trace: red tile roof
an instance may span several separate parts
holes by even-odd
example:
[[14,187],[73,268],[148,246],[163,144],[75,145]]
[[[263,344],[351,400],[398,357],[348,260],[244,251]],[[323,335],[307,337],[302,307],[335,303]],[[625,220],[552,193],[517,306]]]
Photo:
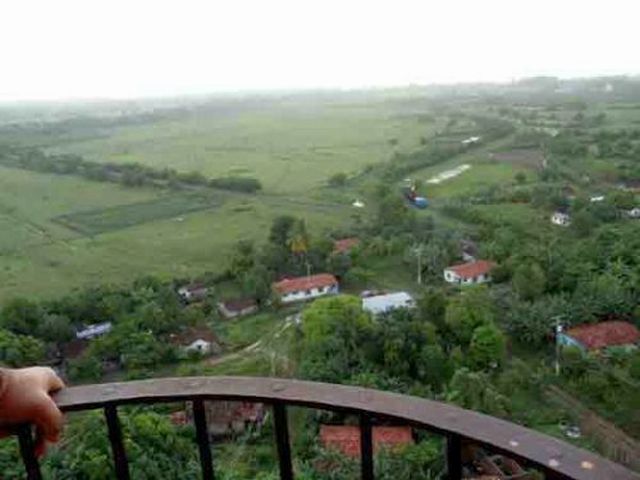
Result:
[[228,300],[220,303],[227,310],[233,312],[239,312],[246,309],[257,307],[257,302],[253,299],[237,299],[233,300]]
[[480,275],[487,274],[497,265],[493,262],[484,260],[479,260],[473,262],[447,267],[447,271],[448,270],[452,271],[462,278],[474,278]]
[[287,279],[274,283],[273,288],[280,294],[285,294],[297,291],[302,291],[314,288],[318,288],[336,285],[339,283],[333,275],[324,273],[309,276]]
[[[360,429],[356,426],[341,426],[321,425],[320,434],[320,440],[325,448],[333,448],[337,449],[345,455],[351,457],[358,457],[360,454]],[[376,451],[383,447],[389,448],[413,443],[413,440],[411,428],[407,426],[374,426],[372,430],[374,450]]]
[[347,238],[334,241],[334,248],[333,253],[339,254],[342,253],[346,253],[356,246],[359,245],[360,241],[358,238],[352,237],[354,238]]
[[592,350],[598,349],[610,346],[632,344],[640,341],[640,332],[636,326],[628,322],[622,321],[606,321],[601,323],[580,325],[567,330],[566,334],[583,344],[587,349]]

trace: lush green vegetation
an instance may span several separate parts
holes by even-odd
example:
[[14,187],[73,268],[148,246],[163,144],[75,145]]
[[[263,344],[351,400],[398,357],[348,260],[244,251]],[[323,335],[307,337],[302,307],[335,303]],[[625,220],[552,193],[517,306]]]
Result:
[[152,186],[178,190],[188,188],[209,186],[215,188],[248,193],[254,193],[262,188],[260,182],[253,178],[228,176],[230,177],[208,179],[198,172],[179,173],[173,169],[165,168],[161,170],[135,163],[121,164],[102,164],[85,160],[80,156],[71,154],[57,155],[48,155],[37,149],[31,148],[10,147],[6,146],[0,150],[0,165],[7,167],[61,175],[71,175],[80,176],[93,181],[119,183],[127,187],[135,187]]
[[[453,403],[523,424],[591,449],[598,445],[586,433],[578,440],[568,439],[561,426],[578,421],[573,410],[549,402],[550,388],[559,389],[632,436],[640,439],[639,409],[640,354],[635,350],[596,355],[562,351],[560,376],[554,373],[553,328],[618,319],[640,325],[640,224],[628,212],[639,205],[640,154],[640,91],[620,80],[620,93],[608,98],[589,87],[584,95],[559,95],[545,83],[497,87],[487,95],[472,90],[439,95],[415,91],[255,100],[212,101],[187,111],[173,110],[128,119],[18,126],[0,131],[0,142],[13,153],[0,162],[0,362],[13,366],[56,361],[79,327],[97,321],[112,321],[113,331],[92,342],[81,358],[63,359],[71,382],[189,374],[279,375],[386,389]],[[195,449],[186,448],[190,431],[167,426],[166,409],[154,408],[152,412],[128,411],[124,422],[136,452],[153,451],[136,459],[135,469],[163,466],[166,479],[192,475]],[[292,435],[299,478],[353,478],[355,463],[321,447],[317,437],[320,423],[349,424],[356,420],[347,415],[297,410],[292,415]],[[87,479],[93,468],[108,474],[105,437],[98,437],[97,419],[90,415],[72,420],[71,437],[46,462],[47,471],[66,479],[73,468]],[[268,422],[261,430],[218,446],[221,478],[275,478],[272,433]],[[436,478],[442,471],[441,440],[418,432],[415,445],[376,456],[379,478]],[[271,290],[271,281],[310,272],[330,272],[338,277],[344,294],[284,310]],[[492,285],[461,288],[444,283],[442,268],[462,261],[462,243],[476,245],[476,256],[497,262]],[[219,336],[223,350],[219,358],[187,358],[168,340],[191,326],[208,326]],[[374,288],[410,291],[418,301],[415,310],[396,310],[376,318],[363,311],[357,293]],[[247,318],[223,322],[215,311],[217,299],[254,298],[262,311]],[[177,287],[195,279],[212,288],[208,299],[185,305],[176,294]],[[412,207],[404,195],[411,185],[430,202],[425,210]],[[349,252],[335,255],[333,241],[356,236],[361,243]],[[549,218],[558,209],[571,215],[571,226],[554,226]],[[0,465],[10,464],[15,452],[10,443],[0,447]],[[99,184],[91,171],[119,172]],[[166,446],[153,443],[157,435],[171,440]],[[124,171],[143,180],[125,183]],[[169,466],[170,444],[179,457]],[[469,165],[447,179],[448,171]],[[8,478],[19,475],[7,466]],[[117,366],[104,378],[109,364]]]
[[159,220],[171,219],[194,212],[205,210],[211,210],[221,206],[223,199],[221,195],[196,193],[190,194],[166,196],[143,202],[78,212],[54,217],[54,221],[82,234],[91,236]]

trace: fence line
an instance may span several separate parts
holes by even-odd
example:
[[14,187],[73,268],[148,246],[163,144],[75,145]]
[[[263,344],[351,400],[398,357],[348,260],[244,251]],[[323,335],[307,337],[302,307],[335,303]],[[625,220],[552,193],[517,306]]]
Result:
[[617,427],[594,412],[570,395],[556,386],[550,386],[546,391],[547,396],[554,402],[572,414],[576,419],[581,429],[593,441],[600,452],[608,458],[640,472],[640,443]]

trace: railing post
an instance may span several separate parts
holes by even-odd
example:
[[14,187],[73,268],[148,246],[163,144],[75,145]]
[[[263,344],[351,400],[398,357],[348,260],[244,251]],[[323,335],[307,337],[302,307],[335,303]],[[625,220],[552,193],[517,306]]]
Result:
[[194,420],[196,431],[196,436],[199,449],[200,459],[202,471],[202,476],[203,480],[214,480],[214,472],[212,460],[212,456],[209,441],[209,437],[205,409],[203,400],[198,399],[193,401],[193,408]]
[[275,428],[275,433],[278,453],[280,476],[281,480],[294,480],[290,447],[287,414],[286,408],[284,404],[280,402],[273,403],[273,409]]
[[35,454],[34,441],[32,429],[32,426],[28,424],[18,426],[18,435],[20,450],[27,476],[27,480],[42,480],[42,477],[38,460]]
[[447,435],[446,453],[447,461],[447,480],[460,480],[462,477],[462,444],[460,436],[452,434]]
[[130,480],[130,477],[127,458],[122,438],[122,433],[117,411],[117,407],[113,404],[107,404],[104,409],[108,430],[108,434],[111,445],[115,468],[116,478],[119,480]]
[[363,412],[360,416],[360,434],[361,456],[361,476],[362,480],[374,480],[373,446],[372,429],[370,416]]

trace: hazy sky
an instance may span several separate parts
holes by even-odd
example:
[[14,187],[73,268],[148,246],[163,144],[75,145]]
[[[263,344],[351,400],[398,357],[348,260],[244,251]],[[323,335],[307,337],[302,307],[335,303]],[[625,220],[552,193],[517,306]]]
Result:
[[420,83],[507,80],[541,74],[576,76],[640,72],[639,0],[444,0],[436,1],[268,0],[206,0],[2,0],[0,7],[0,100],[94,97],[125,97],[254,89],[381,86]]

